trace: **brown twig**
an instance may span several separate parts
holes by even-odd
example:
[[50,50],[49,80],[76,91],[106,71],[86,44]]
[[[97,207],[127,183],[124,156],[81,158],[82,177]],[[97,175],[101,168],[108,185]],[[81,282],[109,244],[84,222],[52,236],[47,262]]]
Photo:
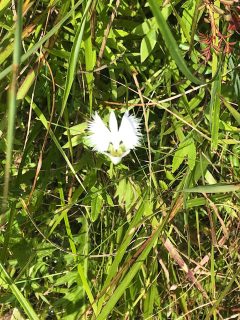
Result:
[[207,195],[208,194],[203,193],[203,195],[208,202],[209,206],[212,208],[218,219],[222,227],[223,233],[225,238],[228,239],[229,235],[229,233],[222,218],[221,217],[215,204],[211,201]]

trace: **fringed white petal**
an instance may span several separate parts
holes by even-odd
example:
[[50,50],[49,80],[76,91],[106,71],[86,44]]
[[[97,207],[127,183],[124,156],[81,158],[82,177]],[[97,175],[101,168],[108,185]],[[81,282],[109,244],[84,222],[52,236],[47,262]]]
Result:
[[101,152],[107,151],[109,144],[111,140],[111,133],[97,113],[93,116],[93,120],[89,123],[89,127],[88,127],[90,134],[88,138],[89,141],[94,150]]
[[122,121],[119,130],[119,138],[123,143],[126,149],[133,149],[138,146],[139,146],[140,142],[141,135],[140,128],[140,121],[135,116],[131,115],[128,114],[128,111],[126,111],[122,119]]

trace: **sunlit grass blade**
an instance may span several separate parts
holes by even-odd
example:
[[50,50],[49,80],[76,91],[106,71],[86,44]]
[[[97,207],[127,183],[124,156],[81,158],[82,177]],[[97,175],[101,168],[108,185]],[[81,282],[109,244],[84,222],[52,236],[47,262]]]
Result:
[[93,86],[94,76],[92,72],[91,72],[94,68],[96,61],[96,52],[94,49],[92,42],[90,26],[90,24],[91,23],[87,22],[86,34],[87,36],[84,41],[85,54],[84,56],[86,64],[86,71],[91,71],[88,73],[86,73],[86,78],[88,87],[89,95],[89,108],[90,114],[92,113],[93,97]]
[[159,30],[161,33],[165,43],[168,49],[170,54],[175,61],[177,65],[181,71],[187,78],[188,79],[194,83],[199,84],[204,83],[194,76],[187,66],[186,62],[183,58],[178,46],[178,45],[169,28],[169,27],[162,14],[160,8],[158,4],[159,3],[154,0],[148,0],[150,7],[155,18],[156,19]]
[[[89,301],[91,304],[95,314],[96,314],[97,310],[97,307],[89,285],[86,277],[87,275],[87,270],[84,270],[84,267],[79,262],[77,266],[79,276],[80,276],[82,283],[84,289],[88,297]],[[63,211],[64,216],[65,228],[67,233],[70,246],[71,250],[74,255],[75,259],[74,257],[75,262],[77,262],[77,249],[75,245],[73,236],[71,228],[68,217],[68,213],[69,209],[67,209]],[[63,206],[65,205],[64,200],[62,187],[59,190],[61,201]],[[87,266],[86,261],[84,261],[84,266]]]
[[240,114],[233,106],[232,107],[230,103],[225,100],[227,99],[224,99],[223,102],[224,104],[228,109],[237,122],[238,124],[239,126],[240,124]]
[[212,150],[216,150],[218,146],[219,123],[220,117],[220,103],[221,83],[221,79],[220,75],[218,75],[216,80],[212,83],[211,98],[210,104],[211,122],[211,137],[212,139],[211,144]]
[[238,183],[236,184],[216,184],[210,185],[198,186],[191,188],[187,188],[183,190],[183,192],[202,193],[220,193],[231,192],[235,192],[240,190],[240,184]]

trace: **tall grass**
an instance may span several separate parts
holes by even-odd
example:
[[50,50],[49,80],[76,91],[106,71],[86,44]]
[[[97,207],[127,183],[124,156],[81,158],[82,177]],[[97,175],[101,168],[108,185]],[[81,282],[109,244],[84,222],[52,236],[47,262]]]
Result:
[[[239,24],[239,7],[237,2],[207,1],[125,1],[107,2],[102,0],[15,2],[5,0],[0,3],[0,115],[0,149],[2,198],[0,246],[0,318],[36,319],[227,319],[239,317],[239,250],[240,168],[239,127],[240,123],[239,102],[240,93],[238,28]],[[126,109],[141,119],[142,145],[124,158],[116,167],[105,156],[91,150],[86,139],[88,123],[95,110],[105,121],[113,108],[119,119]]]

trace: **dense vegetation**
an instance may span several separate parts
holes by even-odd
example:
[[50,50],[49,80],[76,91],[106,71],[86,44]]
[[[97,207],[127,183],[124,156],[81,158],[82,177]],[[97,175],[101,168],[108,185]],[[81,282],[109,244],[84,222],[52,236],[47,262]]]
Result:
[[[240,209],[240,141],[239,136],[240,114],[239,110],[240,92],[239,57],[240,7],[238,1],[182,0],[115,1],[93,0],[12,1],[2,0],[0,4],[0,145],[1,187],[0,282],[0,319],[231,319],[240,315],[239,215]],[[110,111],[114,109],[119,121],[126,110],[141,120],[142,144],[114,166],[106,156],[89,148],[87,126],[95,110],[107,124]]]

